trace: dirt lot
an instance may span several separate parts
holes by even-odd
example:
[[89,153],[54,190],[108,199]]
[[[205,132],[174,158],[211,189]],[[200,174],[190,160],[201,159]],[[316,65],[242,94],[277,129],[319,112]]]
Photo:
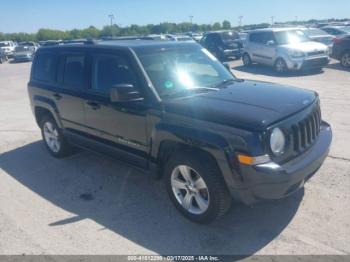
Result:
[[26,89],[30,68],[30,63],[0,65],[0,248],[0,254],[207,254],[350,254],[350,72],[342,70],[335,61],[319,74],[292,74],[282,77],[276,76],[272,70],[257,66],[247,69],[243,68],[240,61],[231,62],[234,72],[238,77],[282,83],[315,90],[320,94],[322,101],[323,118],[332,124],[334,139],[330,155],[321,169],[305,186],[304,190],[285,200],[261,204],[251,207],[235,205],[226,217],[211,226],[200,226],[187,221],[175,210],[169,201],[161,181],[155,181],[116,161],[84,151],[65,160],[53,159],[45,150],[40,140],[40,133],[31,113]]

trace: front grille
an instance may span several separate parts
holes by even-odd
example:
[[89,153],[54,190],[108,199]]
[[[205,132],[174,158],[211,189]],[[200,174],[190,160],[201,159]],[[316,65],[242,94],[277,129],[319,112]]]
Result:
[[300,152],[305,150],[311,146],[316,140],[319,134],[320,130],[321,118],[321,114],[319,106],[314,109],[306,118],[292,125],[293,147],[294,152]]
[[310,52],[306,53],[309,55],[307,56],[313,56],[322,55],[326,53],[323,51],[312,51],[314,52]]

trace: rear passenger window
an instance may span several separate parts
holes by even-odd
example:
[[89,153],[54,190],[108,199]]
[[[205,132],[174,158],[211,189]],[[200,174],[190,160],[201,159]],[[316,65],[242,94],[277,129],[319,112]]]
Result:
[[67,55],[65,61],[64,71],[63,76],[63,83],[65,88],[72,89],[81,89],[84,87],[84,83],[85,61],[85,56],[83,55]]
[[117,56],[103,55],[96,55],[93,59],[93,83],[92,88],[97,91],[104,93],[108,93],[111,87],[120,84],[131,84],[135,86],[137,81],[136,76],[134,72],[131,68],[129,63],[125,58]]
[[249,38],[251,42],[258,43],[263,43],[263,34],[261,33],[253,33],[249,36],[251,37]]
[[55,57],[53,53],[38,53],[36,56],[35,60],[34,79],[38,81],[47,82],[52,82],[54,78],[55,74]]

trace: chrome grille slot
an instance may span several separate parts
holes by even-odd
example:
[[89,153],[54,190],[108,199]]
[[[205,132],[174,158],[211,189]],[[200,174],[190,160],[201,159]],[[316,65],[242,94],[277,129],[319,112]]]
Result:
[[305,118],[292,126],[291,128],[292,132],[293,146],[294,151],[297,152],[304,151],[314,143],[318,136],[319,135],[321,118],[320,109],[318,106],[316,109]]

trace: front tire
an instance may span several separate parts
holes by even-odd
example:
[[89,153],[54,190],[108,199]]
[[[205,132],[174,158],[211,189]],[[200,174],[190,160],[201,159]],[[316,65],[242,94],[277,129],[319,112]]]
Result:
[[350,68],[350,51],[346,51],[341,57],[340,61],[342,66],[345,68]]
[[286,63],[284,59],[282,58],[278,58],[275,63],[275,71],[280,74],[286,73],[288,70],[287,64]]
[[165,182],[168,193],[171,200],[177,209],[187,218],[192,221],[197,223],[208,224],[219,218],[227,212],[231,204],[231,197],[227,189],[221,173],[215,162],[209,157],[200,153],[189,152],[182,152],[177,154],[169,160],[165,167]]
[[61,158],[69,155],[71,151],[71,148],[66,139],[63,135],[62,131],[58,126],[53,118],[49,116],[44,116],[40,124],[42,136],[44,143],[47,149],[51,155],[57,158]]
[[252,62],[250,57],[246,52],[242,57],[243,65],[247,67],[251,66],[252,64]]

